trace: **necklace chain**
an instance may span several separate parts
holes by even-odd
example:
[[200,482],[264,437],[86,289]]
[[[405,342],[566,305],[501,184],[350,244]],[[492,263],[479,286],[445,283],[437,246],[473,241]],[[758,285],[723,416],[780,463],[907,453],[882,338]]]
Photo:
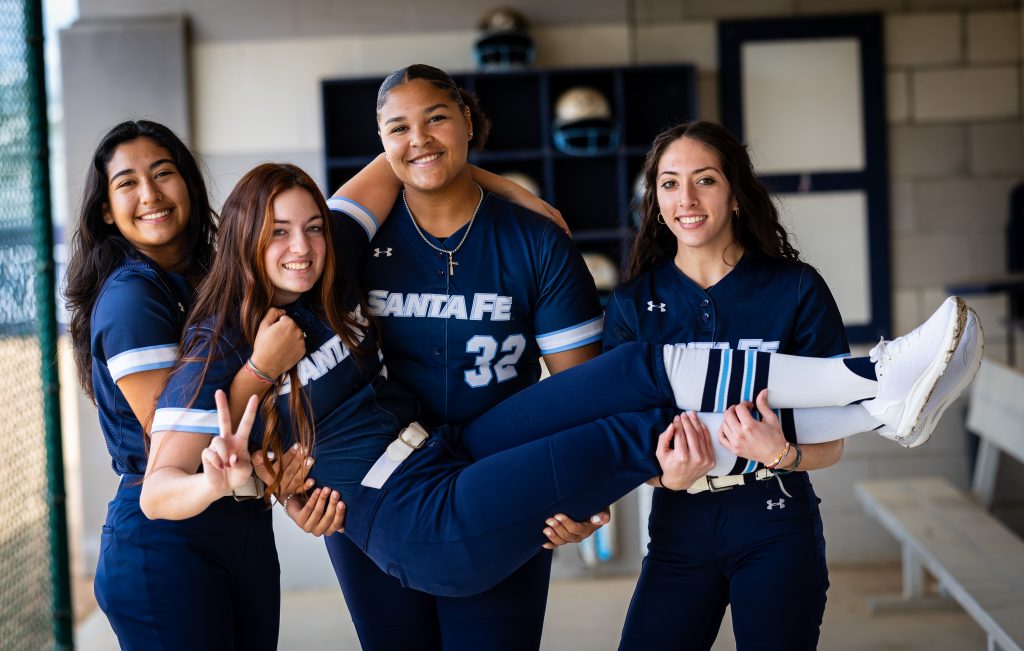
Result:
[[469,220],[465,231],[457,246],[451,250],[445,249],[434,244],[429,240],[421,229],[407,202],[404,188],[401,194],[403,203],[411,219],[413,226],[423,241],[431,248],[448,256],[449,276],[454,276],[454,267],[459,264],[453,261],[454,254],[458,252],[465,242],[468,236],[484,198],[484,192],[482,188],[479,184],[474,183],[480,194],[479,200]]

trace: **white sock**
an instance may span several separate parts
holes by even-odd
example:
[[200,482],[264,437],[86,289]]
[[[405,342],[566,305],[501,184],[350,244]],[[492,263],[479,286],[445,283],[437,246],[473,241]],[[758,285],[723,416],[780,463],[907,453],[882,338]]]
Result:
[[862,400],[873,398],[877,395],[878,381],[862,377],[848,368],[841,358],[824,359],[775,354],[771,358],[768,376],[769,401],[773,408],[801,408],[843,406]]
[[831,407],[800,409],[793,410],[793,418],[797,442],[810,444],[833,441],[863,432],[871,431],[882,424],[875,419],[859,404],[842,407]]

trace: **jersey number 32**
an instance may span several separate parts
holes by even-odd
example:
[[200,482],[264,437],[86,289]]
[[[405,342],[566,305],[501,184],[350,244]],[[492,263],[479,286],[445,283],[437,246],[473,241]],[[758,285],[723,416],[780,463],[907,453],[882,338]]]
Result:
[[[477,388],[486,386],[495,380],[499,383],[513,378],[517,376],[516,364],[525,349],[526,341],[524,336],[520,334],[509,335],[501,344],[500,349],[496,339],[490,336],[482,335],[475,335],[466,342],[466,353],[477,354],[475,361],[475,368],[464,373],[465,381],[470,387]],[[495,357],[500,353],[504,353],[495,363]]]

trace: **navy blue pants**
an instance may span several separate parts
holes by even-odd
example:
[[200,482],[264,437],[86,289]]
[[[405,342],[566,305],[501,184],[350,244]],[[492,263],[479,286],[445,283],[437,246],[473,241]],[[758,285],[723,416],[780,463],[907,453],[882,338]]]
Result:
[[542,550],[498,585],[480,594],[463,598],[438,597],[402,587],[398,579],[386,574],[343,534],[337,534],[324,538],[362,647],[366,651],[389,651],[396,648],[405,651],[449,651],[485,649],[497,651],[522,651],[540,647],[550,574],[551,552]]
[[222,498],[199,515],[183,521],[148,520],[139,507],[140,485],[131,485],[141,477],[126,475],[108,509],[94,585],[98,604],[108,618],[122,649],[143,651],[187,649],[231,650],[273,649],[277,647],[280,610],[280,572],[271,523],[271,514],[259,499],[237,502],[232,498]]
[[695,495],[656,490],[650,522],[651,543],[626,618],[619,651],[662,649],[673,651],[707,651],[718,634],[726,606],[731,602],[736,648],[740,650],[815,650],[829,586],[818,501],[805,472],[783,476],[788,498],[774,478],[719,493],[706,492]]
[[[559,511],[581,521],[660,472],[655,452],[658,437],[675,413],[671,388],[665,376],[660,347],[630,345],[525,389],[462,428],[442,429],[423,448],[414,452],[379,490],[360,486],[349,499],[346,533],[378,566],[406,587],[441,596],[460,597],[480,594],[500,583],[536,554],[545,540],[541,532],[544,520]],[[643,412],[620,413],[644,407],[661,407]]]

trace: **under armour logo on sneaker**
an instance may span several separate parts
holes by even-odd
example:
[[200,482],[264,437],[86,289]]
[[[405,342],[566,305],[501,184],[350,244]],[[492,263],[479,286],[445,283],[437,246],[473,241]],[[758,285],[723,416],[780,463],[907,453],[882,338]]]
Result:
[[392,247],[389,247],[385,249],[378,248],[374,248],[374,258],[379,258],[382,254],[386,257],[392,257]]
[[782,498],[780,498],[777,503],[767,499],[767,510],[771,511],[774,507],[778,507],[780,510],[785,508],[785,500]]
[[652,312],[656,309],[663,313],[666,312],[666,304],[662,302],[663,303],[656,303],[653,301],[647,301],[647,311]]

